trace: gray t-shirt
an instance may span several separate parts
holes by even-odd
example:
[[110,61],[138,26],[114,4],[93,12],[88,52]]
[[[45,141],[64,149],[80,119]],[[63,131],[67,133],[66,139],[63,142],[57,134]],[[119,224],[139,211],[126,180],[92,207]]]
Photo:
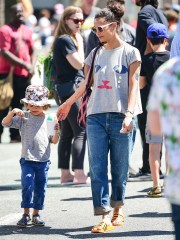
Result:
[[[95,114],[99,113],[110,112],[124,113],[125,114],[128,107],[128,83],[129,67],[133,62],[137,61],[141,61],[140,53],[136,48],[124,42],[124,44],[117,48],[113,49],[105,49],[103,46],[99,49],[96,55],[94,65],[94,83],[92,89],[92,93],[89,100],[87,110],[87,115]],[[142,109],[139,88],[137,92],[136,104],[134,114],[135,115],[142,113]],[[84,63],[90,66],[91,64],[94,50],[93,49],[87,58]]]
[[24,117],[14,116],[12,120],[8,125],[3,125],[6,127],[19,129],[21,134],[22,144],[22,150],[21,157],[26,159],[24,160],[43,162],[48,161],[50,157],[50,142],[47,129],[47,119],[45,115],[41,117],[42,116],[35,116],[33,115],[29,112],[25,112],[25,116]]

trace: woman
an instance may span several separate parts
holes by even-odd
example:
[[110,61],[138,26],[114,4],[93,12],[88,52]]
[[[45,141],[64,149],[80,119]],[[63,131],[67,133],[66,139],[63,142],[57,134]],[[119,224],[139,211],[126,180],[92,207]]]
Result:
[[[63,104],[74,92],[74,86],[80,81],[84,78],[82,70],[84,63],[84,57],[83,42],[82,38],[80,34],[80,29],[83,22],[83,16],[82,11],[80,8],[69,6],[71,7],[66,8],[61,18],[57,29],[53,46],[53,59],[55,70],[56,77],[55,82],[55,87],[59,95],[60,100]],[[67,184],[72,182],[76,184],[81,184],[87,182],[87,176],[85,176],[83,169],[84,157],[85,151],[86,137],[85,130],[79,127],[77,123],[78,106],[78,102],[74,102],[74,103],[67,117],[61,124],[61,134],[59,143],[58,148],[58,167],[61,168],[61,183]],[[70,160],[71,150],[72,152],[72,168],[74,172],[74,177],[70,171]]]
[[[138,50],[123,41],[119,37],[119,20],[122,15],[122,7],[118,5],[103,9],[95,16],[94,27],[93,29],[101,43],[105,43],[97,52],[94,65],[93,82],[92,93],[88,103],[87,116],[87,135],[89,159],[91,183],[94,211],[94,215],[102,215],[102,221],[97,225],[92,228],[91,232],[105,232],[114,228],[114,226],[121,226],[124,222],[124,218],[122,210],[124,203],[126,185],[128,174],[128,168],[131,150],[134,116],[141,113],[141,106],[139,90],[139,71],[141,58]],[[81,96],[85,89],[86,79],[80,87],[64,104],[59,107],[57,114],[60,119],[65,119],[73,103]],[[108,154],[110,151],[110,157],[112,180],[112,192],[109,200],[108,177]],[[93,53],[92,51],[85,61],[85,73],[87,73],[90,67]],[[110,211],[114,208],[112,220],[110,218]]]

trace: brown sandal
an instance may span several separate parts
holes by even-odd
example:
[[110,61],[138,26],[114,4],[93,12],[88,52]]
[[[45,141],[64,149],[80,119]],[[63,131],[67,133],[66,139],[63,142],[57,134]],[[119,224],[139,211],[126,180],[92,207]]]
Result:
[[118,213],[114,213],[111,221],[113,226],[122,226],[124,223],[124,218],[123,214]]
[[101,222],[93,227],[91,231],[93,233],[102,233],[113,230],[114,228],[114,226],[106,224],[105,222],[101,221]]

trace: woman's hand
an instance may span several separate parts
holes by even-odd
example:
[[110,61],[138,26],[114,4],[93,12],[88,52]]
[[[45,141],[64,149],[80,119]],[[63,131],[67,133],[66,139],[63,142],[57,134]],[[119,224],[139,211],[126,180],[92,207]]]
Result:
[[78,46],[82,44],[83,44],[83,39],[80,33],[78,32],[76,32],[75,37],[76,40],[78,44]]
[[65,102],[61,105],[60,106],[57,111],[57,116],[58,120],[62,121],[63,120],[66,118],[70,110],[71,106],[67,101]]
[[132,117],[130,116],[126,116],[124,119],[123,124],[122,122],[122,127],[120,131],[120,133],[126,134],[132,131],[132,130],[134,126],[133,127]]

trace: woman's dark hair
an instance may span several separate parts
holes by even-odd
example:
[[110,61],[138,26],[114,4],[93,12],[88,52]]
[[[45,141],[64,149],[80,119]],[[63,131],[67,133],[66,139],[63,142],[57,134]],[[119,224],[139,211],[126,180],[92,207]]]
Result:
[[112,3],[111,7],[109,4],[108,8],[105,8],[103,9],[95,15],[95,19],[101,18],[105,18],[105,21],[109,23],[114,22],[116,22],[119,29],[121,19],[124,14],[124,11],[122,7],[120,6],[122,5],[117,4],[113,5]]
[[106,4],[106,7],[109,7],[109,5],[118,4],[125,5],[125,0],[108,0]]
[[158,0],[141,0],[141,6],[143,7],[149,4],[153,6],[154,8],[158,8],[158,3],[159,5]]

